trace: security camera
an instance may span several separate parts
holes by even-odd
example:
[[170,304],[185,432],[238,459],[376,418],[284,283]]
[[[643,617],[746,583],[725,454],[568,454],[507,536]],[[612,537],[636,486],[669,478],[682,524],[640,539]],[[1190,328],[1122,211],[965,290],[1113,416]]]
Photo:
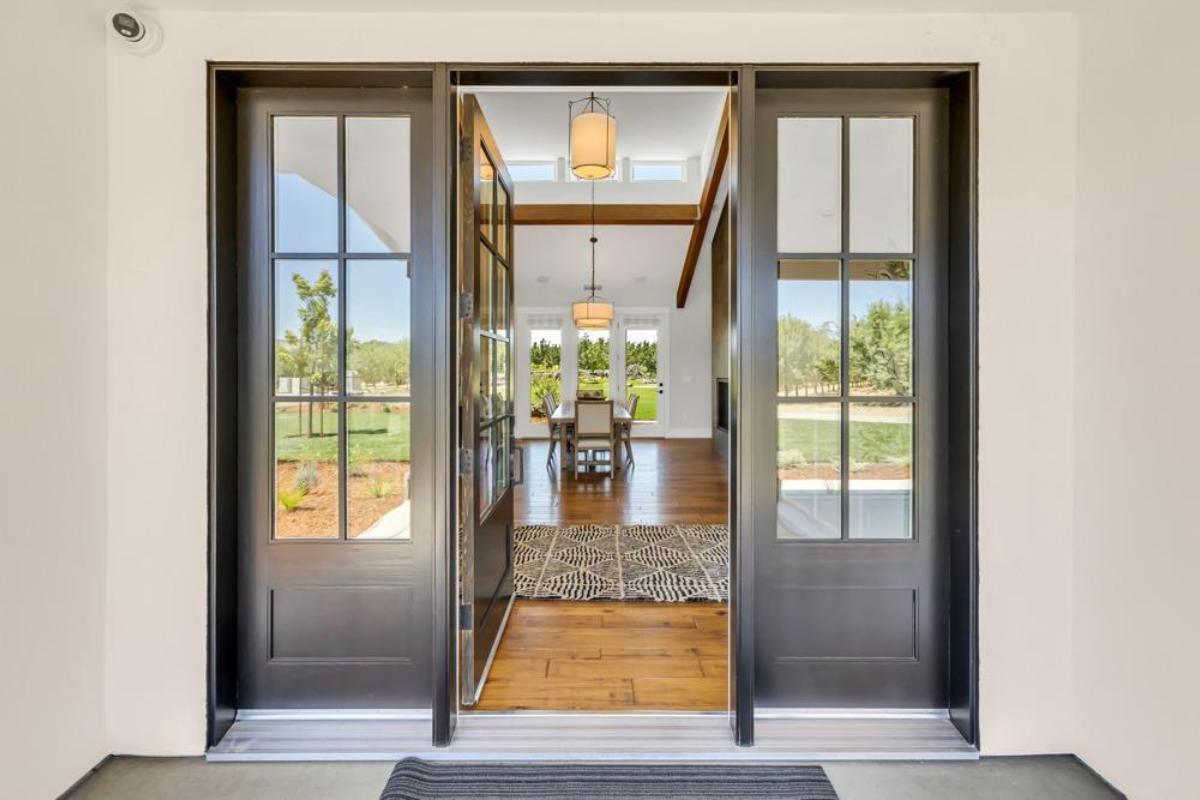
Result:
[[146,16],[127,11],[119,11],[111,14],[110,19],[111,28],[118,39],[128,46],[131,52],[141,55],[149,55],[157,51],[162,41],[162,32],[158,24],[152,19]]

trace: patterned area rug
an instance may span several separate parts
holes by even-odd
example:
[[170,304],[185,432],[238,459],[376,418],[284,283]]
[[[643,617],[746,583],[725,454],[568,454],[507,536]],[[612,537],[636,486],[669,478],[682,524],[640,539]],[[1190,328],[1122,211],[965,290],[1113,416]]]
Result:
[[583,525],[566,527],[522,526],[514,530],[515,592],[520,597],[580,600],[723,601],[728,599],[730,551],[728,529],[722,525]]

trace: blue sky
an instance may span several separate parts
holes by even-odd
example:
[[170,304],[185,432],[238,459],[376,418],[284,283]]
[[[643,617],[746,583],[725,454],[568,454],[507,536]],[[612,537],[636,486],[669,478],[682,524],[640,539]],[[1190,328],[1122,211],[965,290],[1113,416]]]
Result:
[[[778,306],[780,315],[790,314],[805,320],[818,327],[827,322],[832,322],[836,326],[840,316],[840,301],[838,284],[832,281],[782,280],[778,282]],[[901,281],[852,281],[850,288],[850,312],[852,317],[861,317],[871,305],[881,300],[890,302],[909,301],[910,283]]]
[[[410,285],[404,261],[348,261],[348,320],[358,340],[396,341],[410,336]],[[324,252],[337,250],[337,202],[333,196],[296,174],[281,173],[276,176],[276,218],[277,250],[289,252]],[[336,278],[336,260],[323,261],[277,261],[276,292],[276,315],[277,335],[288,329],[298,330],[298,303],[291,279],[292,274],[299,272],[309,281],[315,280],[324,268]],[[347,208],[347,238],[361,252],[389,252],[388,247],[352,208]]]

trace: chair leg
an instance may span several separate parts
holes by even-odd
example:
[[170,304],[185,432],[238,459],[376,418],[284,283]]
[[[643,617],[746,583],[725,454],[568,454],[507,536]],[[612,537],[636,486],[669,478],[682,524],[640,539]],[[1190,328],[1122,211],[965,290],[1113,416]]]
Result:
[[546,462],[546,466],[549,467],[553,462],[554,453],[558,442],[558,438],[553,426],[550,430],[550,437],[548,445],[548,453]]

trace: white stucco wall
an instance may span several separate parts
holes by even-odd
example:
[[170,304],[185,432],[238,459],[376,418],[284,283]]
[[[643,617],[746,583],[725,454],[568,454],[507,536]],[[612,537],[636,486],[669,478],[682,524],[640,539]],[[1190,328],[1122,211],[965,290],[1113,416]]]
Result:
[[105,738],[105,575],[106,317],[105,298],[106,110],[103,17],[82,12],[71,0],[48,0],[36,3],[8,3],[0,30],[0,151],[4,152],[0,178],[0,416],[5,422],[0,458],[0,718],[0,796],[8,798],[56,797],[108,753]]
[[205,60],[298,61],[525,61],[980,62],[981,463],[980,468],[982,735],[986,753],[1072,751],[1071,705],[1063,699],[1070,677],[1074,409],[1073,364],[1076,55],[1074,19],[1056,15],[786,15],[596,16],[587,23],[595,35],[581,40],[578,18],[550,15],[222,15],[164,14],[165,47],[152,58],[135,58],[112,46],[108,64],[110,191],[107,374],[109,473],[122,477],[108,488],[108,731],[112,751],[142,753],[200,753],[204,740],[205,634],[205,270]]
[[1200,691],[1195,676],[1200,653],[1196,567],[1200,562],[1200,532],[1195,503],[1200,431],[1190,412],[1200,388],[1200,355],[1197,332],[1200,274],[1193,244],[1200,210],[1200,68],[1193,39],[1200,24],[1200,5],[1182,0],[1159,2],[1154,8],[1104,0],[1081,19],[1077,285],[1076,290],[1076,521],[1073,620],[1076,752],[1132,798],[1200,798],[1200,780],[1193,766],[1200,747]]

